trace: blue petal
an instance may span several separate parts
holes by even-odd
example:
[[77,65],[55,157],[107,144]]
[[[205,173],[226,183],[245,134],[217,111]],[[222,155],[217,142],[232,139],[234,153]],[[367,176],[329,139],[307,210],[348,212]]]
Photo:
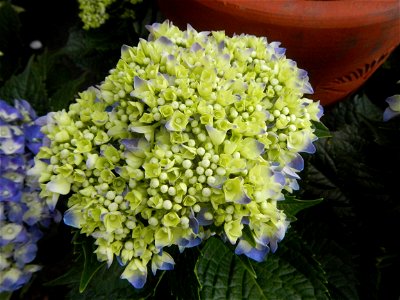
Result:
[[278,243],[276,242],[279,242],[275,239],[271,239],[269,244],[270,246],[271,252],[274,253],[275,253],[278,247]]
[[3,291],[10,292],[14,291],[20,288],[30,280],[32,273],[23,273],[19,270],[17,269],[13,269],[17,271],[13,274],[10,274],[10,272],[5,272],[1,279],[2,279],[0,287],[0,293],[5,292]]
[[21,136],[15,136],[12,138],[0,138],[0,154],[7,154],[5,155],[14,154],[20,154],[24,153],[25,142],[25,138],[22,134]]
[[11,180],[6,178],[0,177],[0,201],[4,201],[19,202],[22,194],[21,189],[21,185]]
[[124,43],[121,47],[121,53],[123,53],[129,50],[131,47],[125,44]]
[[190,49],[190,51],[195,52],[199,51],[200,50],[204,50],[203,48],[199,43],[195,42],[196,43],[193,43]]
[[316,148],[315,147],[311,141],[311,139],[307,145],[306,145],[304,149],[299,152],[303,152],[311,154],[314,154],[316,152]]
[[171,120],[168,120],[165,125],[165,128],[169,131],[175,131],[171,124]]
[[34,154],[36,155],[40,150],[40,149],[43,145],[43,143],[41,142],[28,142],[27,145],[28,149]]
[[138,89],[140,90],[142,88],[147,88],[147,81],[140,78],[141,77],[135,76],[134,79],[134,89]]
[[4,173],[2,173],[2,177],[5,178],[9,179],[16,183],[21,184],[21,188],[22,186],[23,181],[24,183],[26,172],[25,174],[24,170],[15,170],[17,171],[11,170],[4,170]]
[[251,198],[245,193],[243,193],[241,197],[240,199],[239,197],[239,199],[235,201],[235,203],[242,204],[247,204],[251,202]]
[[314,91],[310,83],[307,81],[308,82],[304,82],[301,90],[304,94],[313,94],[314,92]]
[[288,178],[296,179],[300,179],[299,175],[296,173],[294,169],[287,166],[285,166],[282,170],[282,172],[288,176]]
[[203,240],[199,237],[198,237],[188,240],[188,242],[185,247],[188,248],[194,247],[200,245],[202,241]]
[[294,159],[290,162],[289,162],[288,166],[298,171],[302,171],[304,168],[304,161],[303,157],[299,154],[296,153],[296,155]]
[[14,101],[14,105],[23,115],[27,115],[28,116],[30,120],[35,120],[37,117],[36,113],[31,106],[26,100],[20,99],[21,100],[16,100]]
[[400,115],[400,112],[393,111],[390,107],[387,107],[384,112],[383,115],[383,121],[388,121],[393,118],[399,115]]
[[293,189],[294,190],[299,190],[299,188],[300,188],[298,183],[296,179],[293,179],[289,181],[289,187]]
[[198,220],[195,217],[191,216],[193,217],[189,217],[189,227],[192,229],[193,233],[198,234],[199,230],[199,224]]
[[389,97],[385,100],[389,105],[390,109],[396,112],[400,112],[400,95],[394,95]]
[[319,110],[316,116],[317,116],[318,120],[319,119],[323,116],[324,110],[322,105],[320,105],[318,106]]
[[160,270],[173,270],[174,268],[174,263],[164,262],[157,268]]
[[13,155],[10,160],[10,165],[13,167],[9,168],[15,170],[23,169],[25,166],[25,157],[22,155]]
[[280,172],[274,171],[274,173],[273,177],[275,182],[283,186],[284,184],[285,186],[286,181],[285,176]]
[[125,265],[122,260],[120,256],[116,256],[117,262],[118,262],[120,266],[125,266]]
[[39,226],[35,226],[37,225],[29,227],[29,235],[30,241],[31,243],[35,243],[39,241],[44,235],[42,231],[40,230]]
[[144,284],[145,285],[147,278],[147,274],[145,273],[143,273],[139,270],[135,270],[131,276],[126,278],[134,287],[138,289],[143,288]]
[[21,224],[23,220],[23,216],[27,210],[28,209],[26,205],[22,203],[19,203],[9,202],[7,212],[8,220],[14,223],[16,223]]
[[38,139],[42,139],[44,136],[44,135],[41,131],[41,126],[37,125],[24,125],[24,132],[25,136],[28,141],[33,141]]
[[[222,41],[218,43],[218,47],[217,45],[219,51],[222,51],[225,47],[226,46],[225,41]],[[224,57],[226,57],[230,59],[230,58],[229,54],[225,54]]]
[[308,73],[307,71],[302,69],[298,69],[298,78],[301,80],[303,80],[308,77]]
[[178,245],[184,248],[189,248],[197,246],[200,244],[201,244],[202,240],[200,237],[194,237],[194,236],[189,239],[185,238],[183,238],[178,241]]
[[245,216],[243,218],[242,216],[241,223],[244,224],[249,225],[250,222],[249,217]]
[[174,44],[170,39],[165,36],[162,36],[155,41],[159,42],[164,45],[169,46],[174,45]]
[[285,54],[286,50],[285,48],[278,47],[274,49],[275,54],[279,57],[281,57]]
[[70,209],[65,212],[63,220],[66,225],[77,228],[80,228],[81,219],[78,210],[70,208]]
[[29,239],[28,233],[25,228],[21,225],[17,225],[19,226],[14,226],[18,228],[19,228],[20,231],[18,232],[14,232],[11,237],[7,238],[7,236],[0,236],[0,247],[1,247],[10,243],[10,242],[15,243],[26,243]]
[[258,245],[260,249],[251,246],[248,242],[242,239],[243,240],[240,240],[235,250],[235,254],[240,255],[240,254],[244,254],[248,257],[258,262],[260,262],[264,261],[266,256],[269,251],[269,247],[268,246],[264,246]]
[[51,112],[46,115],[39,117],[38,118],[34,120],[34,123],[39,126],[44,126],[48,124],[52,121],[52,118],[54,114],[54,112]]
[[20,112],[15,108],[3,100],[0,100],[0,120],[2,120],[8,123],[9,122],[20,120],[22,120],[22,116]]
[[30,243],[19,247],[15,252],[14,255],[14,259],[18,262],[22,264],[26,264],[32,262],[36,256],[37,251],[38,249],[35,243]]
[[202,207],[198,213],[196,217],[197,221],[198,221],[199,225],[203,226],[207,226],[212,224],[213,223],[213,219],[209,220],[207,220],[204,216],[206,212],[210,211],[210,209],[206,207]]

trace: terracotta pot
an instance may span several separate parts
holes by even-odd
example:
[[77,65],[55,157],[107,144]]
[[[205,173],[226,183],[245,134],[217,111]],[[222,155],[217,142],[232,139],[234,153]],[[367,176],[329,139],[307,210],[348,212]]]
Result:
[[239,33],[246,33],[267,37],[269,41],[281,41],[283,47],[287,49],[287,57],[294,59],[300,67],[308,71],[311,83],[316,93],[311,98],[318,99],[325,105],[342,99],[360,87],[368,78],[385,60],[396,46],[400,45],[400,6],[398,0],[365,1],[320,1],[286,0],[277,1],[259,0],[158,0],[159,7],[164,16],[183,29],[189,22],[196,30],[225,30],[227,34]]

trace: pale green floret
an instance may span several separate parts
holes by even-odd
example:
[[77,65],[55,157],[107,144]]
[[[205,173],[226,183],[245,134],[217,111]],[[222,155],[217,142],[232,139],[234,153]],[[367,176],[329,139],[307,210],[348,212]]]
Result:
[[[177,245],[183,249],[182,242],[213,235],[217,226],[233,245],[243,237],[242,231],[247,226],[257,243],[274,238],[286,220],[285,213],[277,209],[277,201],[281,200],[291,181],[282,170],[315,138],[313,124],[320,113],[319,103],[302,97],[303,82],[298,79],[299,69],[283,55],[276,55],[273,48],[265,39],[246,35],[226,37],[223,32],[199,33],[190,27],[184,33],[169,22],[150,26],[151,35],[149,41],[141,40],[136,47],[123,46],[118,63],[97,89],[91,88],[80,94],[69,110],[51,115],[51,121],[42,129],[51,141],[51,146],[41,148],[31,173],[40,179],[43,195],[49,202],[56,202],[60,194],[69,196],[68,207],[74,207],[82,233],[95,237],[97,259],[111,263],[116,255],[127,265],[122,277],[147,276],[147,266],[157,269],[160,264],[160,253],[167,253],[166,246]],[[215,226],[200,226],[196,232],[191,219],[201,216]],[[243,218],[250,222],[244,226]]]

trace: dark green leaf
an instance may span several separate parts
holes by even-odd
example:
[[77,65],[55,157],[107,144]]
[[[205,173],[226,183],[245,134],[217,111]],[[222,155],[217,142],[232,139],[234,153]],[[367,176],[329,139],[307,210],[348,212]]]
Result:
[[63,84],[59,86],[55,93],[51,95],[50,100],[51,111],[57,111],[65,108],[75,99],[80,88],[84,84],[86,79],[85,74],[77,78],[67,81]]
[[0,292],[0,300],[10,300],[12,295],[12,292]]
[[287,261],[275,255],[270,255],[264,263],[251,263],[257,275],[256,279],[249,271],[242,262],[223,242],[216,238],[210,238],[203,249],[203,254],[199,259],[196,266],[196,271],[201,287],[200,295],[202,299],[254,299],[258,300],[263,299],[315,299],[315,290],[309,279],[295,269],[296,268]]
[[331,295],[332,299],[354,300],[359,299],[357,290],[358,282],[355,273],[351,255],[333,241],[321,238],[321,239],[315,241],[310,246],[315,256],[315,259],[321,263],[321,267],[324,269],[328,282],[327,286]]
[[313,125],[315,129],[314,134],[319,138],[324,138],[331,137],[331,134],[329,130],[322,122],[318,122],[312,121]]
[[93,252],[93,247],[91,243],[87,241],[86,241],[82,243],[82,252],[84,260],[83,272],[82,273],[79,286],[79,290],[82,294],[86,288],[93,277],[102,267],[106,265],[106,263],[99,263],[97,260],[96,256]]
[[72,267],[66,273],[61,276],[54,279],[43,284],[45,286],[51,286],[70,285],[78,285],[80,280],[79,279],[81,275],[81,270],[80,270],[75,267],[76,268]]
[[4,85],[0,90],[0,97],[9,101],[16,99],[24,99],[29,100],[34,107],[37,105],[46,105],[47,99],[47,92],[45,83],[46,79],[46,57],[41,57],[37,59],[32,55],[24,71],[17,75],[13,75]]
[[284,201],[279,201],[277,204],[278,208],[284,211],[287,216],[293,221],[295,220],[295,215],[302,210],[311,207],[320,203],[324,200],[323,199],[307,200],[301,200],[297,199],[293,196],[286,196]]
[[254,247],[256,244],[253,234],[252,234],[251,230],[248,225],[245,225],[243,228],[242,232],[242,236],[250,245]]
[[[327,273],[328,287],[332,296],[338,299],[393,299],[399,293],[394,279],[400,264],[398,254],[400,250],[393,237],[397,234],[396,230],[400,225],[400,205],[398,201],[398,171],[400,167],[400,121],[382,122],[383,108],[379,108],[365,96],[358,96],[334,105],[329,113],[324,116],[324,121],[332,132],[332,138],[320,140],[316,143],[317,151],[306,164],[301,183],[301,198],[324,197],[323,203],[303,213],[296,226],[312,221],[311,230],[322,229],[320,235],[306,239],[315,252],[316,258],[320,262]],[[381,267],[386,257],[390,257],[390,267]],[[323,241],[323,237],[331,241],[335,241],[336,245]],[[337,245],[344,249],[339,250]]]
[[327,286],[328,282],[326,273],[320,261],[317,261],[313,250],[294,228],[291,228],[286,235],[285,239],[281,242],[277,251],[275,254],[280,257],[280,259],[284,260],[291,264],[295,269],[309,280],[314,288],[315,296],[316,299],[329,299],[329,291]]

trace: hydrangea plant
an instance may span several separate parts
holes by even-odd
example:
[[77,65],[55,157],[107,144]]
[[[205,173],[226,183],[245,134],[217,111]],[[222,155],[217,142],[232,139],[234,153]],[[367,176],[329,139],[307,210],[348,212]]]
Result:
[[[106,22],[109,17],[107,10],[116,0],[78,0],[79,6],[80,11],[79,16],[84,24],[84,29],[98,28],[99,27]],[[137,4],[143,0],[117,0],[124,2],[129,2],[132,4]],[[133,13],[135,12],[130,12]]]
[[183,32],[167,21],[147,27],[150,32],[148,40],[141,39],[136,47],[122,46],[120,61],[100,85],[82,92],[69,109],[48,114],[42,130],[50,140],[50,144],[39,151],[32,173],[38,175],[42,190],[40,195],[46,198],[50,207],[54,208],[60,195],[67,195],[69,208],[64,215],[64,223],[80,229],[81,233],[94,238],[98,260],[111,264],[115,258],[125,267],[121,277],[127,279],[136,288],[144,287],[150,267],[154,275],[157,270],[168,270],[174,268],[174,261],[167,248],[174,245],[181,250],[198,245],[212,235],[218,235],[235,247],[236,254],[243,254],[257,261],[262,261],[268,252],[277,250],[277,243],[283,239],[290,221],[276,204],[298,188],[298,174],[305,164],[299,152],[314,153],[315,126],[322,114],[322,107],[303,95],[313,93],[306,71],[299,69],[294,61],[286,58],[285,51],[278,42],[267,42],[266,38],[247,35],[225,36],[224,32],[198,32],[190,26]]
[[38,153],[42,143],[43,135],[40,131],[40,126],[34,123],[37,115],[26,100],[15,100],[14,107],[0,99],[0,223],[0,292],[10,292],[18,289],[29,281],[33,273],[39,270],[41,266],[30,263],[35,259],[37,250],[37,241],[42,237],[42,227],[49,225],[52,219],[61,219],[61,215],[55,211],[50,210],[43,199],[39,197],[40,188],[38,184],[27,175],[27,171],[33,164],[33,156]]

